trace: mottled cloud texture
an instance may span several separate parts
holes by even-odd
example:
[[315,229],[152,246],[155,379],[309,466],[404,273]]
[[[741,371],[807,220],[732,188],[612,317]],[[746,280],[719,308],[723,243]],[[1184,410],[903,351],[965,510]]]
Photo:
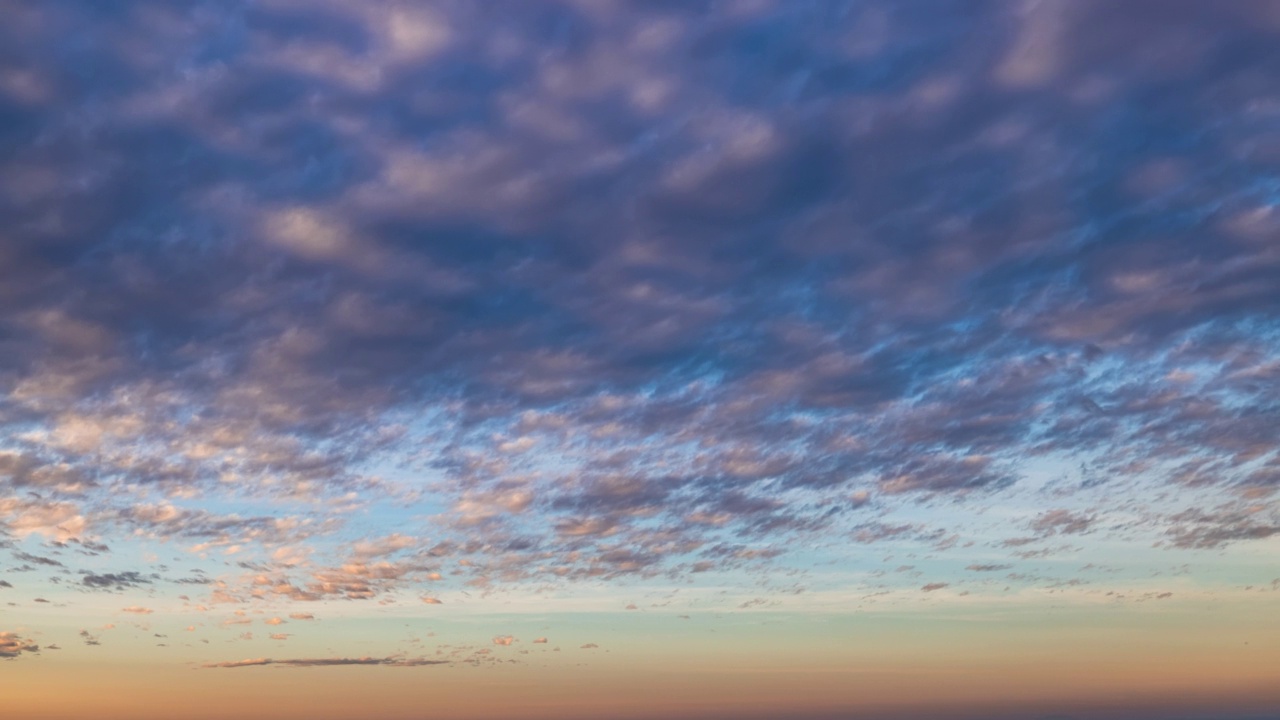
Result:
[[[772,599],[802,593],[771,573],[875,555],[882,543],[918,547],[953,565],[893,581],[916,597],[943,603],[968,591],[1065,583],[1026,566],[1104,542],[1166,554],[1229,551],[1280,535],[1278,425],[1280,414],[1280,97],[1280,16],[1271,4],[1171,0],[1000,2],[604,2],[416,3],[268,0],[256,2],[7,2],[0,11],[0,525],[6,554],[31,551],[62,566],[12,559],[14,585],[120,595],[110,606],[156,618],[176,595],[204,608],[270,605],[268,617],[312,618],[310,602],[407,599],[423,613],[448,613],[464,593],[703,578],[709,573],[752,594],[762,572]],[[409,659],[255,660],[221,665],[411,664]],[[190,560],[144,568],[120,543]],[[5,657],[35,648],[6,633]]]

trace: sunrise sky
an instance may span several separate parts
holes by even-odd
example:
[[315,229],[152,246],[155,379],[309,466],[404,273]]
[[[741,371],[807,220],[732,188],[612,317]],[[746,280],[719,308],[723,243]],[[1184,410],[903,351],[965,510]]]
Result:
[[1280,2],[1187,0],[682,0],[676,1],[0,0],[0,717],[31,720],[543,718],[1220,719],[1280,717]]

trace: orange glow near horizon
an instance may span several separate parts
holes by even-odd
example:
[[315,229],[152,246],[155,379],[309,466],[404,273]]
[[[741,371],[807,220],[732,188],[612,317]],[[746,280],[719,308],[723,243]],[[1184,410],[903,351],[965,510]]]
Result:
[[[1161,713],[1207,711],[1228,700],[1235,706],[1265,709],[1280,701],[1273,670],[1280,662],[1280,634],[1269,614],[1275,605],[1256,601],[1225,604],[1210,615],[1189,603],[1167,607],[1156,615],[1107,608],[1059,609],[1035,614],[997,613],[982,619],[902,614],[851,622],[846,618],[820,623],[762,612],[753,622],[717,629],[726,642],[690,640],[665,649],[621,642],[587,660],[564,652],[542,664],[481,668],[465,666],[210,669],[137,658],[106,665],[90,660],[51,664],[34,662],[5,664],[5,709],[16,717],[51,720],[85,717],[145,720],[211,720],[232,715],[249,720],[362,717],[376,707],[378,716],[392,720],[433,716],[470,719],[779,717],[958,718],[1003,717],[1049,707],[1076,717],[1161,717]],[[1192,633],[1175,631],[1197,617]],[[791,632],[797,637],[790,644],[776,639]]]

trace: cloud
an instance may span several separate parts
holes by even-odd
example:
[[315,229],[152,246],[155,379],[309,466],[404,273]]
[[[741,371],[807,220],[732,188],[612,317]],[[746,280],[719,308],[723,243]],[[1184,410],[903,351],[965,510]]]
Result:
[[419,546],[423,543],[417,538],[396,533],[384,537],[371,540],[360,541],[354,544],[352,551],[353,555],[362,559],[381,557],[394,554],[403,550]]
[[493,645],[510,646],[516,641],[514,637],[509,635],[503,636],[496,636],[492,639]]
[[24,552],[14,552],[13,557],[17,560],[53,567],[66,567],[63,563],[55,559],[39,556]]
[[332,529],[333,525],[315,524],[305,519],[269,516],[242,517],[236,514],[223,515],[200,509],[181,508],[168,503],[136,505],[106,514],[104,519],[142,532],[150,536],[168,540],[193,539],[202,541],[195,547],[203,550],[213,547],[224,547],[255,543],[278,545],[306,540],[312,533]]
[[135,570],[119,573],[105,573],[101,574],[87,573],[81,579],[82,584],[90,588],[99,589],[115,590],[119,591],[151,583],[156,576],[145,576]]
[[151,614],[155,611],[149,608],[138,606],[131,606],[122,608],[122,612],[134,614]]
[[315,616],[310,613],[305,613],[299,612],[297,613],[291,613],[289,616],[290,619],[305,621],[314,620]]
[[0,633],[0,658],[7,659],[11,659],[19,657],[22,653],[39,653],[40,649],[39,646],[24,639],[15,632],[4,631]]
[[548,641],[546,637],[538,637],[531,642],[534,644],[546,644]]
[[8,476],[9,484],[15,487],[38,488],[74,493],[85,490],[93,484],[79,469],[64,463],[43,462],[35,454],[0,451],[0,476]]
[[1078,534],[1083,533],[1090,529],[1095,520],[1092,516],[1088,516],[1062,509],[1044,512],[1030,524],[1031,529],[1044,535],[1052,535],[1057,533],[1068,534]]
[[943,582],[935,582],[924,585],[921,589],[925,592],[931,592],[945,588],[949,586],[949,583]]
[[434,605],[443,604],[443,602],[437,598],[429,596],[425,596],[421,598],[423,603],[428,604]]
[[915,524],[908,523],[891,525],[878,521],[873,521],[853,527],[853,539],[860,543],[873,543],[897,539],[911,539],[924,537],[928,535],[923,528]]
[[353,665],[364,666],[412,667],[449,664],[450,661],[421,658],[409,658],[396,656],[382,657],[366,657],[356,658],[313,658],[283,659],[279,660],[264,658],[225,662],[206,663],[200,666],[204,668],[236,668],[275,665],[290,667],[324,667]]
[[995,572],[1010,569],[1014,566],[1007,564],[984,563],[978,563],[974,564],[971,564],[966,567],[967,570],[977,572]]
[[580,649],[596,649],[600,646],[595,643],[587,643],[580,646]]
[[1225,508],[1214,511],[1189,510],[1173,515],[1168,533],[1173,547],[1191,549],[1207,549],[1218,548],[1234,542],[1266,539],[1280,534],[1280,518],[1274,511],[1269,513],[1261,506],[1240,508]]
[[863,490],[859,490],[850,494],[849,498],[850,506],[854,508],[864,507],[872,502],[872,495],[869,491]]
[[[214,17],[198,6],[102,14],[85,4],[32,8],[0,34],[22,76],[0,73],[5,171],[2,186],[0,406],[0,532],[18,542],[64,543],[58,554],[13,555],[46,572],[81,551],[108,556],[78,577],[80,590],[164,592],[168,576],[205,604],[384,600],[394,591],[432,604],[441,584],[488,588],[722,576],[805,562],[787,551],[841,540],[929,547],[978,573],[1005,569],[958,544],[994,516],[1030,517],[1021,544],[1058,536],[1193,550],[1264,541],[1280,528],[1268,506],[1279,484],[1273,387],[1280,378],[1280,279],[1270,111],[1225,57],[1265,57],[1276,36],[1260,5],[1192,11],[1149,3],[955,4],[931,13],[871,0],[843,19],[812,3],[776,3],[752,13],[661,4],[520,4],[497,17],[459,4],[425,7],[353,3],[248,9]],[[116,538],[250,570],[219,575],[108,571]],[[434,479],[428,486],[374,473],[378,467],[410,468]],[[1101,484],[1117,518],[1084,510]],[[440,537],[424,538],[407,518],[429,516]],[[370,537],[351,525],[356,509],[380,528]],[[1043,467],[1071,468],[1045,488]]]
[[15,497],[0,499],[0,521],[11,533],[20,538],[33,534],[38,534],[51,539],[63,542],[78,538],[86,529],[87,521],[76,504],[67,502],[19,499]]

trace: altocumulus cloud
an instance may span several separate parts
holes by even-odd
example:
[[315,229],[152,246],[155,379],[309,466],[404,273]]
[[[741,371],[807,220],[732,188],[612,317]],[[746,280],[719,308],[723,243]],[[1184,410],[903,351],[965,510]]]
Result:
[[361,666],[410,667],[449,664],[449,661],[420,658],[389,657],[361,657],[357,658],[302,658],[274,660],[276,659],[263,658],[203,664],[201,668],[239,668],[275,665],[289,667],[324,667],[356,665]]

